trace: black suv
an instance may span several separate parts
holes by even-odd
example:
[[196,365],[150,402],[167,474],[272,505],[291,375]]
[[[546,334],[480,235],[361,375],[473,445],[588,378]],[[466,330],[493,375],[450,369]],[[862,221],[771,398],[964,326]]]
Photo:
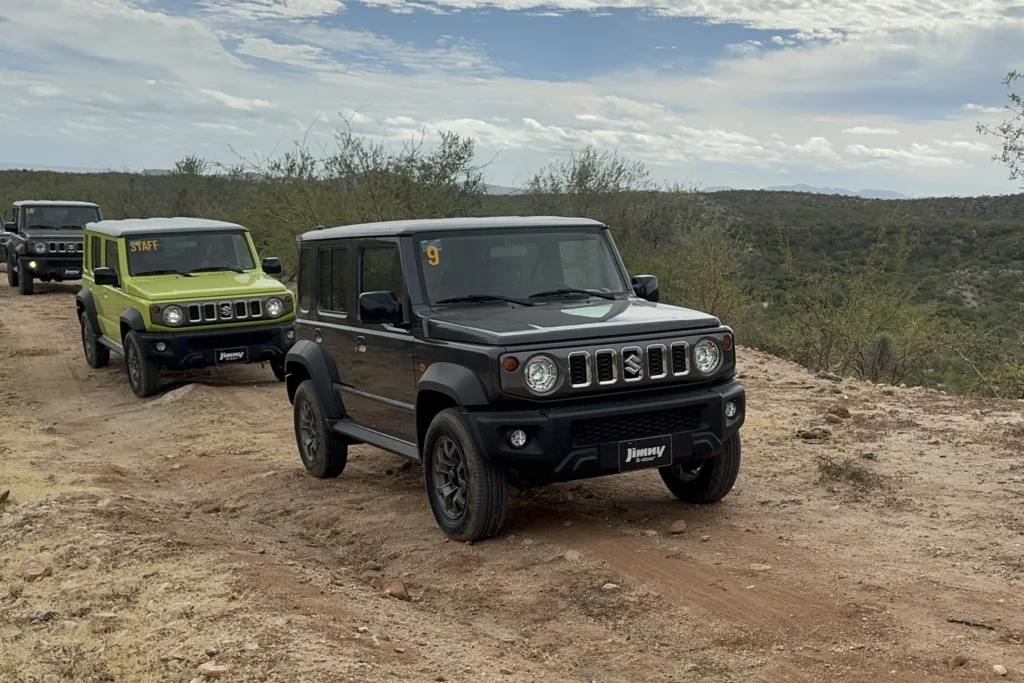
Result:
[[429,501],[440,529],[457,541],[477,541],[496,535],[504,522],[508,486],[528,487],[656,467],[671,493],[685,502],[717,502],[731,490],[741,465],[740,429],[745,417],[745,391],[735,375],[735,343],[731,329],[709,314],[659,303],[657,278],[647,275],[629,278],[606,225],[589,219],[558,217],[492,217],[384,222],[311,230],[298,237],[299,267],[296,343],[286,356],[286,383],[299,453],[306,469],[319,478],[337,477],[346,466],[348,445],[364,443],[422,462]]
[[87,223],[103,219],[99,208],[95,203],[74,201],[22,200],[12,204],[12,220],[4,225],[4,255],[6,259],[8,284],[12,287],[18,287],[21,294],[30,295],[34,290],[34,280],[63,282],[69,280],[80,280],[82,276],[83,242],[83,228]]

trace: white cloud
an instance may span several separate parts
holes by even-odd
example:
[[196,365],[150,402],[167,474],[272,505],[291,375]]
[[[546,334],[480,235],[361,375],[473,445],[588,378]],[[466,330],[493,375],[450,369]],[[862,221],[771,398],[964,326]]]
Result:
[[199,91],[227,107],[234,109],[245,111],[252,111],[256,109],[268,108],[273,106],[270,102],[257,98],[249,99],[232,95],[216,90],[206,89],[204,88]]
[[[791,4],[772,12],[772,0],[749,0],[725,5],[690,1],[653,6],[670,12],[695,11],[713,20],[740,14],[778,29],[799,28],[798,38],[750,43],[700,72],[634,69],[557,82],[507,75],[481,44],[447,35],[426,49],[369,32],[319,25],[309,19],[339,12],[344,5],[329,0],[247,1],[207,0],[204,14],[191,17],[166,15],[137,0],[5,0],[0,15],[10,22],[0,34],[0,52],[47,63],[45,79],[0,63],[5,141],[14,140],[0,155],[51,153],[67,164],[99,166],[129,158],[135,166],[167,166],[186,152],[223,157],[229,146],[266,152],[310,131],[315,143],[326,141],[342,115],[360,132],[395,139],[446,128],[475,137],[482,159],[502,151],[501,162],[491,168],[499,185],[528,174],[543,163],[589,143],[647,162],[667,177],[698,177],[717,185],[711,173],[739,173],[751,184],[772,184],[776,175],[835,186],[834,178],[854,178],[853,184],[917,192],[934,187],[963,194],[966,185],[1009,190],[1004,171],[979,154],[989,149],[973,131],[975,115],[1003,110],[960,102],[999,98],[1001,70],[1018,48],[1001,33],[950,29],[965,24],[963,6],[977,12],[982,25],[995,5],[989,1],[948,7],[931,18],[938,32],[847,36],[866,6]],[[913,103],[917,93],[951,96],[979,80],[980,64],[992,72],[992,96],[972,89],[936,115],[908,117],[894,107],[864,108],[889,95]],[[897,17],[882,13],[878,23],[899,24],[944,6],[922,0]],[[886,135],[885,145],[836,144],[846,135]],[[63,111],[37,107],[42,97],[60,97]],[[82,52],[82,59],[57,59],[53,46]],[[90,31],[108,40],[81,41]],[[873,0],[879,12],[889,0]]]
[[865,126],[855,126],[841,130],[842,133],[856,135],[899,135],[899,131],[894,128],[880,128]]
[[206,0],[201,4],[213,14],[239,19],[257,20],[276,19],[299,19],[328,16],[344,9],[344,4],[339,0]]
[[991,114],[994,113],[1002,113],[1006,110],[1002,107],[997,107],[984,105],[973,103],[968,103],[963,106],[963,109],[969,111],[974,111]]

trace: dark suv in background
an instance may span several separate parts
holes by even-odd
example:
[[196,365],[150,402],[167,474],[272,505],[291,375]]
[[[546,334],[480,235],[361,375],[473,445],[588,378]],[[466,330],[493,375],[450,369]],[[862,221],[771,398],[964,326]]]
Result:
[[102,220],[101,210],[95,203],[74,201],[24,200],[12,204],[12,220],[4,224],[3,255],[6,259],[8,284],[13,287],[18,287],[21,294],[32,294],[34,280],[63,282],[70,280],[80,280],[82,276],[83,240],[82,230],[86,223]]
[[497,534],[505,518],[508,484],[522,488],[655,467],[671,493],[685,502],[717,502],[731,490],[741,466],[740,428],[745,416],[745,391],[735,376],[735,343],[731,329],[704,312],[658,303],[658,282],[654,276],[629,277],[606,225],[578,217],[496,217],[387,222],[312,230],[299,236],[297,341],[286,357],[286,381],[299,453],[306,468],[316,477],[335,477],[345,469],[348,445],[364,443],[422,462],[429,501],[439,527],[453,539],[474,542]]

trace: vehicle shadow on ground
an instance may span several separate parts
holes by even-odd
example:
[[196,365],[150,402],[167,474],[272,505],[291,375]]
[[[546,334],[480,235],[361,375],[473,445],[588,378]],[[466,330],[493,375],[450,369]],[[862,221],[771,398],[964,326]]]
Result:
[[[53,282],[49,283],[34,281],[33,294],[22,297],[28,299],[38,296],[69,296],[73,297],[82,287],[76,283],[57,283]],[[5,279],[1,286],[7,286]]]

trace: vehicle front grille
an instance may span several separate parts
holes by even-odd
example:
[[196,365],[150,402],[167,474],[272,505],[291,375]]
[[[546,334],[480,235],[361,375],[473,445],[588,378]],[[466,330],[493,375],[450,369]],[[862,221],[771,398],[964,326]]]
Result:
[[52,241],[47,243],[47,251],[50,253],[83,253],[83,242],[58,242]]
[[262,299],[236,299],[220,301],[192,302],[179,304],[186,312],[187,325],[199,325],[232,322],[255,321],[263,318],[265,313]]
[[655,411],[603,417],[576,421],[571,425],[573,447],[585,447],[610,442],[615,442],[697,430],[702,427],[702,406],[689,406]]
[[569,373],[570,385],[574,388],[578,388],[588,386],[591,382],[591,376],[589,366],[589,354],[586,352],[576,352],[569,355],[568,359],[569,363]]
[[688,354],[689,344],[684,341],[676,341],[667,346],[661,343],[652,344],[645,347],[628,345],[618,348],[599,349],[592,356],[586,351],[575,351],[568,355],[569,386],[573,389],[588,387],[595,382],[603,386],[625,383],[637,383],[646,380],[660,380],[670,377],[681,377],[689,374]]
[[606,384],[615,382],[617,377],[616,366],[616,355],[614,351],[610,350],[600,350],[595,355],[596,371],[597,379],[599,384]]

